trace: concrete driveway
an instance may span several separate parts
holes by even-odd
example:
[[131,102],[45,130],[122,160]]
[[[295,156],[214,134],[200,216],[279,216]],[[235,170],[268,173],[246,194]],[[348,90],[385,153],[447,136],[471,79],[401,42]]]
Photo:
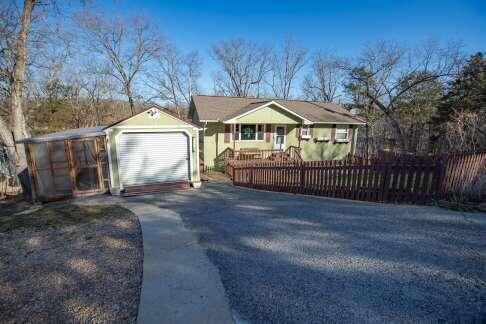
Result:
[[486,320],[486,215],[455,212],[432,207],[397,206],[250,190],[217,183],[208,183],[200,190],[181,191],[136,198],[182,218],[185,224],[198,237],[210,260],[218,269],[234,318],[254,323],[287,322],[430,322],[444,321],[479,322]]

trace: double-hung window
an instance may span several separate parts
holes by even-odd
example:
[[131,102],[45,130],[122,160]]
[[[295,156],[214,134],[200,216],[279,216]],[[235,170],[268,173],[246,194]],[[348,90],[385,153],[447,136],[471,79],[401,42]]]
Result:
[[302,125],[301,130],[301,134],[300,134],[302,139],[307,139],[311,138],[310,127],[309,125]]
[[336,142],[347,142],[348,140],[348,129],[347,125],[337,125],[336,128],[335,138]]
[[242,141],[246,141],[263,140],[264,136],[264,125],[260,124],[244,124],[238,125],[237,123],[236,128],[236,134],[235,138]]

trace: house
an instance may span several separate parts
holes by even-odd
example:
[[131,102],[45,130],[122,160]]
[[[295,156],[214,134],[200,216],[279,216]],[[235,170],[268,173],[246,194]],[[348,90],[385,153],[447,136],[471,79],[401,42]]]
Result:
[[200,187],[198,132],[202,129],[190,122],[176,117],[164,109],[153,107],[108,126],[75,129],[33,137],[23,140],[28,158],[28,162],[33,198],[42,201],[46,201],[87,194],[109,192],[116,194],[152,190],[162,187],[185,187],[191,185],[196,188]]
[[284,151],[292,146],[301,148],[301,155],[304,160],[316,160],[341,159],[350,153],[354,153],[356,143],[357,127],[366,123],[352,115],[349,111],[334,103],[297,100],[291,100],[214,96],[194,95],[192,99],[188,115],[191,120],[203,128],[200,135],[201,150],[201,157],[207,169],[216,168],[218,159],[227,149],[238,150],[250,149],[267,150],[275,149]]

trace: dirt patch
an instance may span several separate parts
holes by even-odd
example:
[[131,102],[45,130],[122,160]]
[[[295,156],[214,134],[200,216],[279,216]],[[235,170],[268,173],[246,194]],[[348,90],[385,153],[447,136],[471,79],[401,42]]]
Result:
[[137,217],[126,209],[116,206],[80,206],[58,203],[35,208],[26,212],[19,212],[0,215],[0,323],[32,322],[39,323],[52,322],[136,322],[142,275],[143,252],[141,230]]

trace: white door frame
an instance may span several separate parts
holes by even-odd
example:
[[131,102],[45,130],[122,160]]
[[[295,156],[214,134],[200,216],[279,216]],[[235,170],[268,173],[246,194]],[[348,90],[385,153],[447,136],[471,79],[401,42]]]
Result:
[[[286,125],[274,125],[274,139],[273,148],[276,149],[280,149],[284,151],[286,148],[286,140],[287,132]],[[282,147],[277,147],[277,143],[276,145],[277,140],[277,129],[278,127],[282,127],[284,130],[284,134],[282,135],[278,135],[279,136],[283,136],[283,145],[280,146]]]

